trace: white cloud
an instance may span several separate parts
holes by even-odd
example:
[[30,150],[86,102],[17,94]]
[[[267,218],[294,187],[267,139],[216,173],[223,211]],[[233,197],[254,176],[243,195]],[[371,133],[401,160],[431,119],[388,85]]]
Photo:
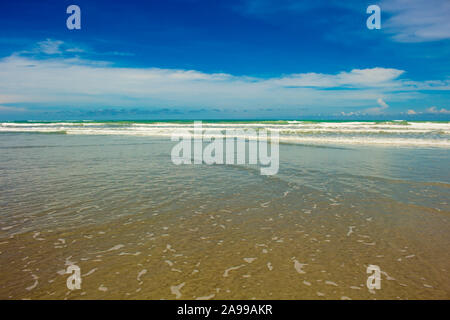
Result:
[[0,104],[0,113],[16,113],[23,112],[27,111],[27,109],[18,107],[14,107],[2,106]]
[[377,101],[380,107],[369,108],[369,109],[364,110],[364,113],[371,114],[382,114],[389,106],[382,98],[378,98]]
[[435,106],[433,106],[425,110],[427,112],[425,113],[442,114],[450,114],[450,110],[448,110],[444,108],[439,109]]
[[428,114],[450,114],[450,110],[448,110],[444,108],[439,109],[438,107],[434,106],[428,108],[423,111],[416,111],[412,109],[410,109],[405,113],[409,115]]
[[[404,42],[423,42],[450,39],[450,0],[383,0],[378,3],[366,3],[364,7],[364,1],[323,0],[307,1],[285,0],[244,0],[235,8],[240,12],[247,15],[270,19],[271,16],[278,14],[295,13],[306,14],[308,11],[322,9],[327,11],[329,15],[333,15],[333,9],[340,10],[347,10],[356,16],[364,12],[368,4],[379,4],[381,9],[381,26],[383,31],[390,33],[395,41]],[[318,19],[318,21],[333,21],[334,16],[328,16],[327,20]]]
[[335,75],[329,74],[309,73],[288,75],[280,78],[266,80],[268,82],[276,85],[287,86],[314,87],[328,88],[333,87],[376,87],[385,85],[390,83],[404,73],[403,70],[375,67],[377,68],[359,69],[354,69],[349,72],[341,72]]
[[383,110],[388,108],[389,107],[387,103],[382,100],[384,99],[379,98],[378,97],[377,102]]
[[450,1],[446,0],[385,0],[380,5],[382,12],[382,20],[384,11],[392,16],[386,21],[382,21],[382,28],[393,34],[393,39],[400,42],[420,42],[450,39]]
[[69,48],[65,50],[66,52],[71,53],[84,53],[85,51],[84,49],[76,47],[72,48]]
[[[357,107],[368,113],[380,113],[389,108],[383,99],[387,97],[392,103],[417,98],[420,88],[445,90],[450,88],[450,81],[415,82],[399,78],[404,74],[403,70],[380,67],[343,71],[336,74],[310,73],[291,74],[273,78],[261,78],[245,76],[236,76],[224,73],[208,73],[192,70],[149,68],[118,68],[108,62],[51,56],[41,60],[17,54],[0,60],[0,86],[2,90],[0,97],[0,104],[28,104],[67,107],[107,106],[112,107],[133,107],[228,108],[245,108],[250,109],[281,107],[285,109],[308,108],[313,111],[320,108]],[[58,52],[50,46],[44,46],[48,52]],[[373,107],[374,101],[378,101],[379,107]]]
[[57,40],[47,39],[44,41],[38,42],[37,45],[37,51],[40,52],[50,55],[60,54],[62,53],[61,48],[64,42]]

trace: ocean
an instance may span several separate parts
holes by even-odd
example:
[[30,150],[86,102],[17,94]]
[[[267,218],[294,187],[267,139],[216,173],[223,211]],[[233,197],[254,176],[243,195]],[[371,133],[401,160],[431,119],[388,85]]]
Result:
[[[218,134],[226,129],[247,129],[276,131],[279,135],[279,171],[273,175],[261,175],[257,166],[245,164],[207,164],[175,165],[171,160],[172,134],[189,131],[194,123],[186,121],[49,121],[4,122],[0,124],[0,299],[372,299],[450,299],[450,204],[450,122],[412,122],[394,121],[203,121],[203,128]],[[67,268],[74,265],[81,270],[81,289],[71,291],[67,285]],[[368,265],[377,265],[381,271],[381,289],[368,289]]]

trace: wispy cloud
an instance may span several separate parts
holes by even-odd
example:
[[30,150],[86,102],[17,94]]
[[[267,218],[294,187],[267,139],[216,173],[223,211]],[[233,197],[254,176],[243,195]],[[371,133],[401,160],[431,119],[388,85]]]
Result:
[[423,111],[417,111],[413,109],[409,109],[406,113],[406,114],[411,115],[431,114],[436,115],[448,115],[450,114],[450,110],[448,110],[444,108],[439,108],[435,106],[434,106],[427,108]]
[[262,78],[242,75],[238,76],[226,73],[209,73],[193,70],[150,68],[120,68],[109,62],[76,58],[69,58],[57,54],[63,45],[59,40],[39,42],[38,47],[56,54],[34,57],[28,55],[16,54],[0,60],[0,86],[2,90],[0,101],[3,105],[20,105],[29,107],[37,105],[52,106],[63,108],[106,106],[113,108],[165,108],[196,109],[200,108],[229,110],[237,108],[256,111],[262,108],[282,108],[286,110],[312,110],[346,108],[358,108],[362,112],[375,114],[388,111],[386,100],[392,103],[408,101],[422,95],[421,90],[450,90],[450,80],[414,81],[404,78],[406,71],[392,68],[375,67],[342,71],[335,74],[317,73],[303,73],[289,74],[278,77]]
[[360,111],[345,112],[341,112],[340,115],[343,116],[357,116],[374,115],[378,115],[385,114],[385,112],[389,107],[389,106],[382,98],[378,98],[376,101],[379,106],[379,107],[368,108]]
[[38,52],[42,52],[46,54],[52,55],[53,54],[58,54],[62,53],[61,49],[61,45],[65,42],[57,40],[46,39],[45,41],[38,42],[37,44],[37,48]]
[[315,73],[310,73],[286,75],[280,78],[270,79],[267,82],[282,86],[315,87],[321,88],[340,87],[358,88],[369,87],[375,87],[386,86],[396,79],[406,71],[396,69],[375,67],[376,68],[358,69],[354,69],[350,71],[343,71],[335,75],[331,74]]
[[[423,42],[450,39],[450,1],[446,0],[382,0],[379,4],[382,11],[382,31],[392,35],[393,41],[404,42]],[[318,18],[316,22],[335,24],[332,31],[338,26],[344,33],[355,32],[339,16],[343,14],[343,10],[351,16],[364,18],[366,9],[369,3],[365,3],[360,1],[325,0],[307,1],[285,0],[244,0],[234,7],[235,9],[243,14],[258,17],[264,19],[271,19],[277,15],[293,14],[298,15],[308,14],[315,10],[324,10],[324,15],[327,15],[327,19]],[[279,19],[279,23],[283,23],[283,19]],[[339,37],[341,42],[343,37]]]
[[[315,73],[288,75],[278,78],[258,78],[219,73],[206,73],[193,70],[164,69],[152,68],[145,69],[133,68],[118,68],[111,65],[73,59],[51,59],[39,60],[15,56],[0,60],[0,85],[5,93],[15,98],[12,103],[40,103],[62,105],[95,104],[141,106],[230,107],[242,106],[251,107],[276,107],[352,106],[370,105],[383,91],[402,86],[397,81],[395,76],[403,72],[379,68],[342,72],[336,75]],[[336,88],[342,89],[327,91],[325,95],[321,89]]]
[[383,23],[383,27],[388,32],[393,34],[393,39],[400,42],[421,42],[450,39],[450,1],[446,0],[386,0],[381,3],[382,12],[386,12],[392,16]]
[[377,102],[379,105],[379,107],[370,108],[366,110],[364,110],[364,113],[371,114],[381,114],[386,111],[389,107],[389,106],[382,98],[378,98],[377,101]]
[[17,55],[39,58],[60,57],[70,58],[81,57],[106,57],[116,57],[121,56],[123,57],[134,56],[134,54],[128,52],[114,51],[96,51],[86,46],[73,43],[66,42],[49,38],[38,42],[33,46],[27,50],[16,52]]
[[13,107],[5,106],[0,105],[0,113],[18,113],[25,112],[28,110],[25,108],[17,107]]
[[440,114],[450,114],[450,110],[448,110],[444,108],[439,109],[438,107],[434,106],[431,107],[427,109],[426,110],[427,113]]

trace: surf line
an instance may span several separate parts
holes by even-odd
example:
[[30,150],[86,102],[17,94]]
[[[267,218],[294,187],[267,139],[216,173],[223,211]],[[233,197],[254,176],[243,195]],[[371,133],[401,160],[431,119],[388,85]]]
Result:
[[[171,160],[175,165],[186,164],[205,164],[209,165],[218,164],[230,164],[228,165],[241,164],[260,165],[260,173],[263,175],[274,175],[278,173],[279,165],[279,135],[277,131],[271,131],[269,138],[267,130],[256,130],[249,128],[245,130],[241,129],[226,129],[225,134],[220,130],[202,130],[202,121],[194,121],[193,133],[187,129],[183,129],[172,133],[171,141],[180,141],[172,148],[171,155]],[[204,149],[203,147],[204,142],[210,142]],[[192,159],[192,143],[193,145],[193,162]],[[248,151],[246,147],[248,139]]]

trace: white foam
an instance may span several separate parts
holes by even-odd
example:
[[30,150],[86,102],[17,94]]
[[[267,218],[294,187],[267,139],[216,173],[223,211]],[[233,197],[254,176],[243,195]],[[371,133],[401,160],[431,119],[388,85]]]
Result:
[[292,260],[294,261],[294,267],[297,272],[301,274],[307,273],[301,269],[308,264],[305,264],[301,263],[297,260],[296,259]]
[[83,275],[83,277],[88,276],[94,273],[97,269],[98,268],[94,268],[90,270],[90,271]]
[[33,283],[34,284],[26,288],[27,291],[30,291],[37,287],[38,283],[38,277],[36,275],[32,274],[33,281],[34,280],[36,281]]
[[123,244],[119,244],[107,250],[106,251],[106,252],[118,250],[124,247],[124,246]]
[[105,287],[103,284],[99,286],[98,290],[101,291],[105,292],[109,290],[107,289],[109,288]]
[[349,226],[349,230],[347,234],[347,236],[351,236],[349,235],[353,233],[353,228],[355,228],[355,226]]
[[181,291],[180,291],[185,284],[185,282],[184,282],[180,284],[175,286],[171,286],[170,289],[172,294],[176,295],[176,299],[178,299],[182,296]]
[[235,270],[239,269],[240,268],[246,266],[244,265],[239,265],[241,266],[237,266],[231,267],[225,270],[224,275],[223,273],[223,277],[227,277],[229,276],[229,272]]
[[142,278],[140,277],[147,273],[147,271],[148,270],[144,269],[140,271],[137,276],[137,281],[139,281],[140,283],[141,279],[139,278]]
[[[292,122],[288,124],[252,123],[202,123],[203,128],[208,129],[210,137],[220,137],[224,129],[241,129],[263,128],[280,133],[280,142],[310,144],[335,144],[388,145],[418,147],[437,147],[450,148],[450,123],[422,122],[408,122],[405,126],[404,122],[390,122],[383,123],[365,122],[320,122],[314,123]],[[173,134],[182,135],[194,126],[190,123],[181,124],[177,123],[151,123],[147,124],[133,123],[125,125],[114,125],[114,123],[82,123],[60,122],[58,123],[0,123],[0,132],[31,132],[52,133],[63,132],[67,134],[84,135],[122,135],[168,137]],[[257,137],[249,137],[253,140]]]

